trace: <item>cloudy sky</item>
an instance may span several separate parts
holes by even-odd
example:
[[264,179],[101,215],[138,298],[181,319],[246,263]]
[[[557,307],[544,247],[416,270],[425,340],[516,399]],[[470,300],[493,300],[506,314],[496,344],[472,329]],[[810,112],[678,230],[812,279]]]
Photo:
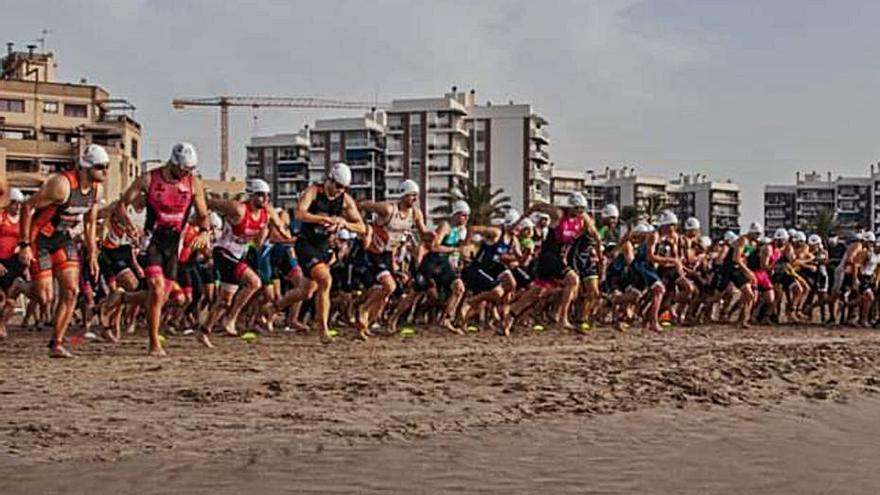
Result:
[[[218,116],[213,109],[174,111],[169,102],[175,96],[231,94],[332,97],[367,100],[439,95],[453,85],[477,90],[478,100],[529,102],[552,122],[551,154],[559,168],[590,169],[613,163],[633,164],[646,173],[672,176],[694,170],[737,181],[744,188],[744,222],[762,215],[761,190],[763,183],[791,181],[797,169],[861,175],[880,155],[874,120],[880,108],[880,29],[880,2],[868,1],[550,1],[249,1],[120,0],[86,1],[0,1],[0,32],[3,38],[24,45],[49,28],[48,48],[58,53],[60,76],[69,81],[84,77],[133,102],[145,130],[145,155],[164,157],[173,141],[187,139],[198,144],[208,176],[218,173]],[[233,165],[242,170],[244,144],[252,135],[295,130],[305,122],[329,113],[294,110],[259,111],[234,111],[232,131]]]

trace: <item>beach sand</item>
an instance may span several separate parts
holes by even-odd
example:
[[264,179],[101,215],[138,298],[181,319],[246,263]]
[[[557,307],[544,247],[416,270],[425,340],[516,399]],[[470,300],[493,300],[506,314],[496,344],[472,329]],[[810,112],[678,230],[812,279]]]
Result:
[[85,343],[74,348],[78,359],[56,362],[45,357],[46,334],[15,330],[0,350],[0,493],[116,493],[129,486],[139,493],[239,493],[244,489],[330,493],[371,492],[546,492],[767,493],[878,493],[880,481],[872,466],[880,451],[873,441],[880,431],[880,331],[858,329],[701,327],[673,329],[660,335],[598,329],[583,337],[555,331],[520,333],[507,340],[487,333],[458,337],[439,331],[419,331],[414,338],[388,337],[359,343],[349,331],[332,344],[323,346],[314,335],[271,335],[250,344],[234,338],[217,338],[218,349],[204,350],[190,337],[169,337],[169,359],[146,358],[145,336],[127,337],[122,344]]

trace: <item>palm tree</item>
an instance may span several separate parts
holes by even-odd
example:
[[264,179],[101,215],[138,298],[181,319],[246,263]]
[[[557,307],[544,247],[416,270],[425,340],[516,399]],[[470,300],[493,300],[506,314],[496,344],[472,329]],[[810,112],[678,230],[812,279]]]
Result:
[[477,225],[489,225],[492,219],[503,217],[506,210],[510,208],[510,197],[504,194],[503,189],[497,188],[493,191],[490,184],[474,184],[469,181],[462,181],[458,186],[452,189],[452,200],[447,204],[433,208],[430,213],[445,218],[449,217],[452,201],[463,200],[467,202],[471,209],[470,222]]
[[812,226],[811,226],[815,233],[824,239],[826,239],[836,234],[840,226],[836,216],[836,212],[832,209],[822,209],[817,215]]

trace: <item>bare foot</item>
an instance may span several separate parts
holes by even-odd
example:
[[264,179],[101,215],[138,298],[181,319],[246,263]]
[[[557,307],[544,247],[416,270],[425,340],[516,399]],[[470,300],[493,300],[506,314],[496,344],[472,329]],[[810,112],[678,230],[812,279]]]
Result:
[[509,314],[505,316],[501,320],[498,331],[500,335],[506,336],[510,336],[512,327],[514,323],[514,317]]
[[331,330],[325,330],[321,332],[320,340],[324,344],[328,344],[334,341],[338,333]]
[[223,325],[223,329],[225,333],[229,336],[235,337],[239,335],[236,329],[236,322],[232,320],[227,319]]
[[5,340],[8,336],[7,328],[6,328],[5,324],[0,324],[0,339],[4,339]]
[[445,318],[441,321],[440,326],[455,334],[460,335],[466,334],[460,329],[455,326],[449,318]]
[[110,326],[110,314],[122,300],[123,291],[116,289],[107,298],[105,302],[99,307],[99,322],[102,327],[106,327]]
[[62,346],[55,344],[50,350],[49,354],[50,358],[73,358],[74,356],[73,354]]
[[167,353],[161,345],[156,345],[158,346],[151,346],[148,355],[152,357],[167,357]]
[[118,343],[119,340],[115,332],[109,329],[105,329],[101,331],[101,336],[106,340],[112,343]]
[[561,329],[569,331],[573,331],[577,329],[571,322],[566,319],[561,322],[562,323],[557,323],[557,324]]
[[629,325],[625,322],[621,320],[615,323],[615,329],[619,331],[620,332],[624,332],[629,329]]
[[209,337],[207,333],[200,330],[197,334],[197,340],[204,346],[209,349],[214,348],[214,346]]

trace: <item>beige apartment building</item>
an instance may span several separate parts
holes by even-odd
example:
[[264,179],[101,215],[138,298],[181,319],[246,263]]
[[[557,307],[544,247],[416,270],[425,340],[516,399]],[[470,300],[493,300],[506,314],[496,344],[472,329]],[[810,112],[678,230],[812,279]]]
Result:
[[56,82],[56,63],[53,53],[38,53],[32,45],[24,52],[14,50],[12,44],[8,44],[6,54],[0,61],[0,167],[5,171],[12,186],[21,188],[26,194],[36,191],[51,173],[73,167],[83,148],[90,143],[100,144],[106,148],[112,159],[106,185],[106,199],[115,199],[140,172],[141,126],[133,117],[134,107],[125,100],[113,98],[104,88],[83,82],[77,84]]

